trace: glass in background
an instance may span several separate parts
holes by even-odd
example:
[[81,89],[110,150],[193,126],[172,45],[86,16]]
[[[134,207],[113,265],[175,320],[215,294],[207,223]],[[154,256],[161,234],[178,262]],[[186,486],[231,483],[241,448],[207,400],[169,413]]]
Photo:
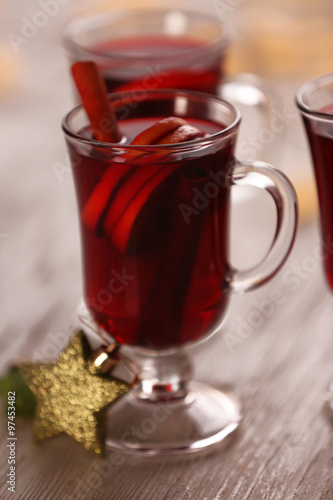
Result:
[[291,178],[296,188],[299,200],[301,228],[315,222],[318,212],[314,178],[307,146],[298,115],[294,103],[294,95],[301,83],[312,77],[332,70],[333,52],[333,3],[329,0],[249,0],[249,2],[241,2],[228,15],[237,28],[239,35],[231,49],[226,69],[231,74],[240,70],[252,72],[265,78],[279,90],[283,103],[281,108],[282,118],[278,121],[284,129],[285,140],[283,149],[276,149],[273,162]]

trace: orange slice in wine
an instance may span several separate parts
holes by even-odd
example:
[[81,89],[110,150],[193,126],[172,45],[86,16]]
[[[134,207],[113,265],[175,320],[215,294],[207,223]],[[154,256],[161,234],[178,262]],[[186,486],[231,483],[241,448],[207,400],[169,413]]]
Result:
[[[150,236],[157,234],[162,227],[167,216],[168,198],[168,190],[174,174],[180,166],[178,162],[168,162],[166,157],[171,153],[166,149],[155,153],[156,160],[152,164],[152,155],[148,155],[150,163],[144,164],[144,155],[142,155],[142,165],[138,165],[138,155],[133,155],[136,159],[135,166],[130,164],[130,153],[126,154],[129,158],[125,164],[112,164],[102,177],[86,204],[82,212],[82,218],[90,229],[102,234],[111,236],[114,245],[122,252],[132,252],[138,245],[139,241],[149,240]],[[190,141],[205,136],[205,132],[191,125],[183,119],[178,117],[170,117],[159,121],[155,124],[142,132],[133,140],[132,145],[166,145]]]

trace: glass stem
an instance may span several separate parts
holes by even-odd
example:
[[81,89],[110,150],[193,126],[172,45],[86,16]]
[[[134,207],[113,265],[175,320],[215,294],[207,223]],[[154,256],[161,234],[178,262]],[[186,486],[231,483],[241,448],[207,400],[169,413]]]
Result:
[[186,397],[188,393],[188,383],[191,378],[192,370],[190,360],[187,354],[181,352],[177,353],[151,357],[140,353],[135,352],[135,361],[138,365],[139,369],[139,383],[136,392],[137,397],[147,400],[154,401],[171,401]]

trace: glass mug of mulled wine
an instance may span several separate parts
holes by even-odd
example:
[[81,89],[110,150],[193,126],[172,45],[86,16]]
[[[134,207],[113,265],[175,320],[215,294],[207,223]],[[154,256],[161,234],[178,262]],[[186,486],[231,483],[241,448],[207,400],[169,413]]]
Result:
[[109,92],[130,90],[137,93],[138,98],[143,98],[147,90],[160,89],[175,89],[207,92],[222,98],[236,105],[245,117],[240,139],[239,157],[249,159],[249,150],[253,158],[270,158],[275,144],[279,142],[281,132],[274,132],[273,122],[275,113],[281,106],[279,97],[272,87],[255,75],[245,74],[232,78],[225,75],[225,61],[228,49],[233,39],[232,31],[228,24],[222,22],[217,11],[210,15],[177,7],[172,9],[168,4],[166,8],[149,8],[134,10],[115,10],[96,13],[73,20],[64,31],[63,41],[71,63],[81,60],[92,60],[99,66]]
[[331,251],[333,234],[333,72],[313,79],[303,84],[299,89],[296,96],[296,102],[301,113],[311,151],[317,187],[319,203],[321,228],[323,244],[323,261],[327,282],[333,291],[333,256]]
[[[234,293],[242,293],[261,286],[277,273],[288,256],[294,240],[297,220],[297,203],[294,189],[284,174],[263,162],[243,163],[234,158],[234,150],[240,123],[240,113],[233,105],[209,94],[171,90],[148,90],[143,100],[130,92],[108,94],[124,138],[118,143],[106,143],[93,140],[85,110],[79,105],[64,118],[63,127],[72,164],[80,217],[84,282],[84,299],[87,311],[84,321],[107,343],[118,342],[128,357],[136,362],[139,369],[139,384],[111,408],[108,443],[113,448],[149,454],[180,453],[198,451],[221,442],[238,427],[241,417],[240,403],[233,394],[190,381],[191,369],[187,346],[207,338],[219,328],[225,315],[230,296]],[[277,210],[277,226],[273,242],[263,261],[250,270],[236,270],[229,265],[229,219],[231,186],[255,186],[268,192],[274,199]],[[130,439],[128,430],[148,420],[156,424],[144,441]],[[180,120],[172,134],[166,134],[166,124],[170,126],[170,120]]]
[[[332,249],[333,227],[333,73],[329,73],[315,78],[303,84],[298,90],[296,96],[296,102],[301,114],[305,128],[311,152],[316,182],[320,213],[320,220],[322,239],[323,264],[327,283],[333,292],[333,258]],[[326,403],[326,407],[331,417],[333,416],[333,381],[332,381],[325,397]]]

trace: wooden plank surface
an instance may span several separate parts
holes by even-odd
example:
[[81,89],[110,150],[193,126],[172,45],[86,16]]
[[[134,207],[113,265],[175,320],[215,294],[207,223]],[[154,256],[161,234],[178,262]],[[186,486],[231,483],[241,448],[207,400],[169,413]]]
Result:
[[[217,386],[232,385],[242,401],[245,414],[241,430],[227,447],[207,457],[169,461],[152,459],[135,461],[112,454],[102,461],[93,458],[67,437],[61,437],[36,448],[31,442],[31,422],[18,421],[17,470],[17,494],[20,499],[62,499],[76,498],[99,499],[230,499],[234,500],[253,499],[333,499],[332,463],[333,459],[331,427],[321,411],[323,390],[332,374],[332,348],[331,333],[333,326],[331,298],[325,289],[319,266],[294,293],[283,281],[283,274],[262,290],[234,300],[228,323],[229,331],[236,331],[240,317],[247,318],[257,305],[267,299],[270,290],[278,288],[286,295],[287,303],[273,311],[271,317],[255,330],[251,336],[230,352],[222,334],[217,334],[195,357],[197,378],[210,382]],[[293,265],[301,265],[310,253],[303,249],[310,249],[316,232],[312,226],[299,234],[297,246],[284,272],[289,273]],[[6,453],[1,453],[2,475],[8,469]],[[1,498],[10,498],[6,493],[6,486],[2,482],[0,490]],[[1,441],[4,445],[6,430],[3,424]],[[52,315],[47,321],[52,323]]]
[[[221,331],[194,353],[195,377],[220,387],[224,385],[232,386],[241,399],[244,409],[244,419],[240,430],[228,446],[208,456],[173,460],[135,460],[110,453],[105,460],[94,459],[68,437],[59,437],[38,448],[31,443],[32,421],[17,420],[17,491],[15,495],[8,492],[5,478],[8,471],[6,447],[6,420],[1,418],[0,499],[45,500],[89,499],[94,500],[259,500],[323,500],[333,499],[333,445],[332,428],[322,410],[323,392],[333,373],[333,299],[325,284],[320,262],[314,256],[319,237],[316,223],[300,227],[295,247],[285,268],[272,282],[256,292],[232,299],[227,322]],[[64,56],[54,39],[40,33],[17,55],[12,54],[14,64],[18,62],[19,80],[16,88],[1,95],[1,109],[0,258],[0,338],[1,342],[0,365],[2,372],[17,359],[52,361],[71,334],[81,287],[78,227],[73,187],[66,162],[66,153],[60,126],[61,117],[73,104]],[[254,197],[236,207],[233,217],[232,261],[246,264],[259,258],[272,233],[273,208],[267,201],[267,209],[262,209],[263,198]],[[246,339],[239,334],[240,326],[267,304],[257,327],[250,328]],[[306,157],[306,152],[295,151],[290,138],[285,144],[288,158]],[[278,290],[283,299],[280,305],[269,303],[272,290]],[[299,122],[295,119],[292,126],[296,135],[303,134]],[[230,345],[230,333],[237,341],[232,349]],[[57,31],[51,21],[47,32]],[[284,167],[285,157],[280,157],[280,166]],[[288,105],[292,107],[292,97],[288,97]],[[40,36],[45,43],[37,43]]]

